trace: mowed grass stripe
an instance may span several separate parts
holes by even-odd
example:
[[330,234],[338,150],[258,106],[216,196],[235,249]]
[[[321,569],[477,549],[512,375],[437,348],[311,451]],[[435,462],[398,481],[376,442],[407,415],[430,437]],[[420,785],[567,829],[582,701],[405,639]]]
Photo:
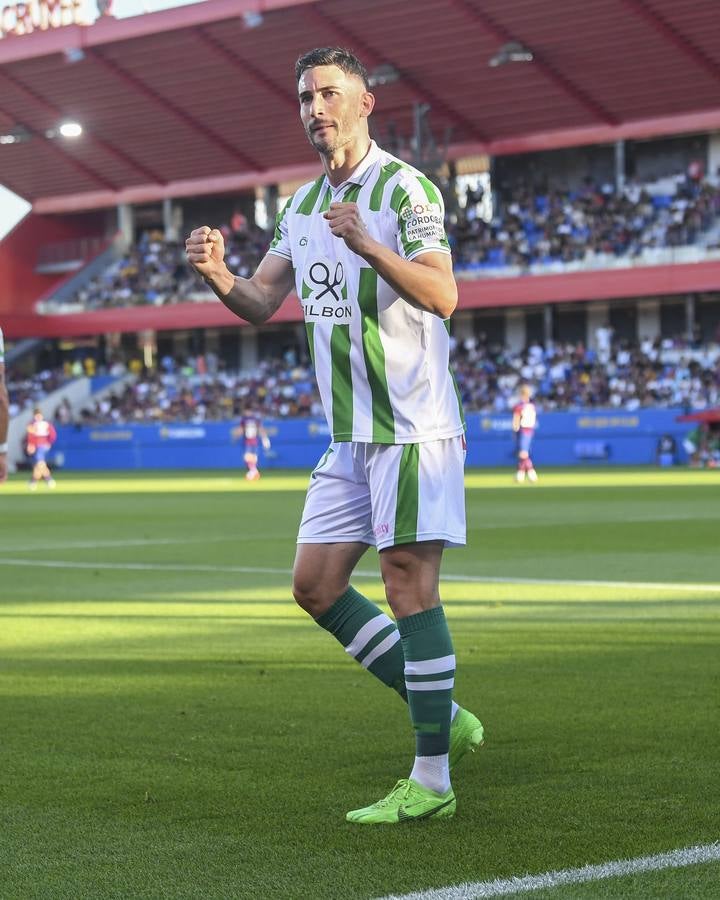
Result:
[[[272,489],[273,473],[264,473],[260,489],[192,491],[151,489],[165,478],[149,475],[142,490],[123,492],[124,477],[103,479],[109,490],[73,494],[68,474],[56,493],[0,493],[0,558],[23,559],[23,566],[0,566],[0,710],[3,850],[0,877],[2,900],[88,900],[119,898],[358,900],[448,885],[583,867],[588,862],[640,857],[717,840],[720,779],[717,757],[720,603],[716,594],[693,587],[720,583],[720,562],[713,516],[720,507],[717,485],[641,484],[591,489],[594,472],[584,472],[575,487],[512,488],[483,486],[469,489],[470,546],[446,555],[444,591],[458,660],[457,700],[478,712],[486,725],[487,745],[459,768],[452,781],[459,801],[456,819],[409,829],[355,830],[344,821],[345,811],[384,795],[412,764],[413,742],[405,705],[359,667],[293,603],[288,579],[303,491]],[[716,898],[718,862],[628,878],[673,878],[671,889],[631,895]],[[37,552],[40,561],[94,564],[80,569],[33,568],[24,548],[68,542],[89,545]],[[362,591],[384,607],[384,592],[372,553],[362,563]],[[595,900],[618,879],[554,888]],[[559,583],[557,579],[632,582],[633,588]],[[651,521],[655,513],[688,517],[680,523]],[[97,569],[106,563],[165,567]],[[636,583],[673,585],[677,588],[636,588]]]
[[[291,577],[293,570],[268,567],[228,566],[209,564],[107,562],[95,560],[91,562],[60,560],[41,560],[6,557],[0,557],[0,566],[60,569],[120,570],[137,571],[218,573],[263,574]],[[716,593],[720,596],[720,583],[710,584],[687,582],[647,582],[533,578],[493,576],[475,576],[449,573],[442,575],[442,581],[475,584],[544,585],[601,587],[634,590],[692,591]],[[378,579],[378,572],[355,570],[353,579]]]
[[[169,470],[165,472],[149,472],[145,474],[109,472],[105,474],[70,472],[57,472],[57,489],[51,493],[41,490],[32,495],[28,491],[26,478],[14,475],[2,487],[2,495],[31,497],[38,504],[50,496],[147,493],[170,494],[220,493],[251,497],[266,493],[307,491],[310,474],[278,470],[267,471],[260,482],[247,482],[241,472],[178,472]],[[468,469],[465,481],[467,489],[501,490],[511,493],[539,493],[565,488],[580,488],[586,491],[599,491],[614,488],[690,487],[695,488],[720,487],[720,470],[691,470],[677,467],[673,469],[548,469],[542,472],[538,484],[518,485],[514,483],[512,469]]]

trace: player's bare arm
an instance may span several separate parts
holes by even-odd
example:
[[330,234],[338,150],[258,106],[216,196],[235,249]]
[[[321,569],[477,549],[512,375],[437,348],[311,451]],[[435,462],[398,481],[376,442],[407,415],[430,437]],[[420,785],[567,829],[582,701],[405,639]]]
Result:
[[7,478],[7,443],[9,424],[9,399],[7,389],[5,383],[4,368],[4,364],[0,363],[0,483],[4,482]]
[[449,254],[430,251],[411,261],[405,260],[390,248],[374,240],[368,232],[355,203],[333,203],[324,215],[333,234],[343,239],[349,248],[365,259],[380,276],[397,291],[398,295],[413,306],[430,312],[444,319],[451,315],[457,304],[457,287],[452,269],[452,261]]
[[186,252],[188,260],[228,309],[236,315],[255,325],[262,324],[273,315],[293,288],[293,269],[290,262],[274,254],[266,255],[251,278],[245,279],[230,272],[224,261],[225,249],[223,237],[219,230],[203,226],[192,231],[186,242]]

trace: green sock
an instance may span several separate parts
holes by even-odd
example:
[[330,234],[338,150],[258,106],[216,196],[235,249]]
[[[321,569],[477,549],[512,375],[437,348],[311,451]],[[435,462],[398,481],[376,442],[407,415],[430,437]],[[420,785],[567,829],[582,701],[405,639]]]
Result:
[[352,656],[365,668],[386,685],[394,689],[407,702],[407,695],[404,672],[405,662],[398,630],[394,622],[374,604],[350,586],[345,593],[324,613],[316,619],[317,623],[336,637],[348,653]]
[[410,714],[416,736],[416,756],[436,756],[448,753],[455,668],[455,657],[451,638],[442,605],[398,620],[397,625],[401,636],[403,653],[405,660],[405,676]]

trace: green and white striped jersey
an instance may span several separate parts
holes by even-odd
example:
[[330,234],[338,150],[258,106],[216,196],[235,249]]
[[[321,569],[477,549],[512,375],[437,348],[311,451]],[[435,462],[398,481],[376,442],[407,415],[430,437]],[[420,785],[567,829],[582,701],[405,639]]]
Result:
[[293,262],[296,290],[302,304],[308,339],[323,406],[333,440],[391,444],[417,443],[457,436],[464,431],[464,420],[457,387],[449,367],[449,342],[448,323],[407,303],[359,256],[350,250],[342,239],[333,236],[323,214],[334,201],[355,202],[371,236],[409,261],[428,251],[450,253],[444,230],[444,209],[441,194],[421,173],[371,143],[369,153],[347,181],[333,189],[325,176],[298,189],[277,218],[275,233],[269,251]]

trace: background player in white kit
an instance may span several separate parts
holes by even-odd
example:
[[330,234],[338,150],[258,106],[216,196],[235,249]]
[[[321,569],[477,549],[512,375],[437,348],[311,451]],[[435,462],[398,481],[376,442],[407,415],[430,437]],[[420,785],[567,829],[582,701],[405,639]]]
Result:
[[0,483],[3,483],[7,478],[8,471],[7,456],[8,446],[7,442],[8,438],[9,420],[9,400],[5,380],[4,349],[4,341],[2,329],[0,327]]
[[[349,52],[339,48],[323,48],[306,53],[295,64],[301,120],[309,140],[321,156],[325,175],[297,190],[280,214],[271,248],[250,280],[233,276],[225,266],[221,232],[205,227],[194,230],[186,242],[188,259],[230,310],[254,324],[267,321],[294,286],[302,304],[309,343],[332,442],[312,475],[299,532],[293,580],[293,596],[361,665],[407,700],[416,739],[416,756],[409,778],[402,778],[383,800],[346,814],[349,821],[369,824],[451,816],[457,807],[449,772],[462,756],[482,743],[483,729],[476,717],[452,701],[456,658],[439,596],[439,572],[444,547],[465,544],[463,468],[465,447],[462,409],[449,365],[449,338],[446,323],[458,300],[444,225],[443,201],[435,186],[420,173],[378,148],[369,138],[368,119],[374,105],[364,66]],[[349,585],[350,575],[369,546],[377,546],[387,600],[398,624]]]
[[517,463],[515,478],[517,482],[523,482],[527,478],[531,482],[537,482],[537,474],[530,453],[535,430],[537,426],[537,415],[536,408],[532,400],[532,394],[529,385],[522,385],[520,391],[520,400],[513,408],[512,428],[515,436],[516,445]]

